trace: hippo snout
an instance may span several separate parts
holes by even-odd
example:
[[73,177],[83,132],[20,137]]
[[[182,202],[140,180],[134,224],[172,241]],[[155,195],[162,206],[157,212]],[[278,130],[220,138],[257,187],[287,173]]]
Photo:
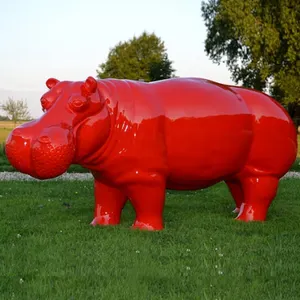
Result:
[[13,131],[8,138],[6,144],[6,151],[7,157],[11,164],[18,170],[39,179],[47,179],[56,177],[66,172],[74,159],[75,151],[75,144],[72,130],[68,128],[63,128],[60,126],[54,126],[40,130],[28,127],[18,128]]
[[8,159],[12,166],[21,172],[31,175],[30,154],[30,150],[31,140],[30,136],[25,133],[27,132],[20,129],[14,129],[9,135],[7,139],[5,149],[6,155]]

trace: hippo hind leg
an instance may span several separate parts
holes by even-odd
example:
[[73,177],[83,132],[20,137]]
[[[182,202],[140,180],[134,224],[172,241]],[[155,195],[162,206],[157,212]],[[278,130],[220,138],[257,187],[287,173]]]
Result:
[[268,209],[273,200],[276,196],[278,188],[279,180],[276,176],[264,175],[255,175],[251,176],[246,176],[232,182],[226,182],[236,202],[238,208],[239,205],[239,213],[236,219],[243,221],[264,221],[267,215]]
[[236,206],[234,210],[233,209],[233,213],[239,213],[240,209],[241,206],[244,201],[244,195],[241,183],[237,180],[228,180],[230,181],[226,181],[227,186],[235,202]]

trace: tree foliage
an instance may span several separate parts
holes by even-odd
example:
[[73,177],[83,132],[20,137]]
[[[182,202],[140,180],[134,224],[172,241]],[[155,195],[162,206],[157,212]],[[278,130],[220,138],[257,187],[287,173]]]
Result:
[[241,83],[245,86],[268,92],[285,104],[290,103],[300,102],[300,0],[246,0],[242,1],[230,0],[209,0],[202,3],[202,14],[208,31],[205,43],[205,51],[213,61],[219,64],[224,59],[232,75],[232,79],[237,83]]
[[9,121],[9,118],[6,116],[4,116],[0,115],[0,121]]
[[13,100],[12,98],[8,98],[8,100],[3,103],[0,107],[6,114],[9,118],[11,120],[15,123],[18,121],[23,120],[28,120],[31,118],[29,112],[27,104],[28,103],[24,100]]
[[113,78],[137,80],[152,81],[169,78],[173,77],[175,71],[172,67],[172,63],[169,59],[163,42],[154,33],[150,34],[143,32],[139,37],[135,37],[124,42],[119,42],[114,48],[110,49],[106,62],[99,65],[99,69],[97,69],[97,78]]

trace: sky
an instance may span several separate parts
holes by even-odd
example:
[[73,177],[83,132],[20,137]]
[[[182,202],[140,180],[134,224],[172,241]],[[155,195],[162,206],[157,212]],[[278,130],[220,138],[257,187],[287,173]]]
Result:
[[96,70],[100,64],[106,61],[110,49],[121,41],[125,41],[139,35],[144,31],[154,33],[163,40],[169,57],[173,62],[177,77],[201,77],[227,84],[233,83],[225,64],[219,65],[213,63],[205,53],[204,44],[206,36],[206,29],[201,13],[201,0],[84,0],[0,0],[0,103],[10,97],[16,100],[23,99],[27,101],[31,115],[36,118],[42,115],[39,100],[43,93],[47,91],[45,83],[49,77],[54,77],[60,80],[84,80],[89,76],[96,76]]

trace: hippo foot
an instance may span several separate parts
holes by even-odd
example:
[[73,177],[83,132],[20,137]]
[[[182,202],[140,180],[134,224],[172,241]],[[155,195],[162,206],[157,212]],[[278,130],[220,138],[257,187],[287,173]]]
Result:
[[264,208],[243,203],[240,208],[240,211],[237,217],[236,216],[236,220],[247,222],[252,221],[265,221],[267,212]]
[[164,228],[162,224],[162,222],[143,222],[136,220],[132,226],[131,228],[134,229],[149,231],[155,231],[162,230]]
[[95,226],[99,225],[101,226],[118,225],[120,222],[120,220],[115,220],[117,219],[112,218],[108,215],[103,216],[95,217],[93,220],[90,224],[90,225]]
[[240,208],[238,207],[237,207],[231,212],[234,213],[239,213],[240,212]]

